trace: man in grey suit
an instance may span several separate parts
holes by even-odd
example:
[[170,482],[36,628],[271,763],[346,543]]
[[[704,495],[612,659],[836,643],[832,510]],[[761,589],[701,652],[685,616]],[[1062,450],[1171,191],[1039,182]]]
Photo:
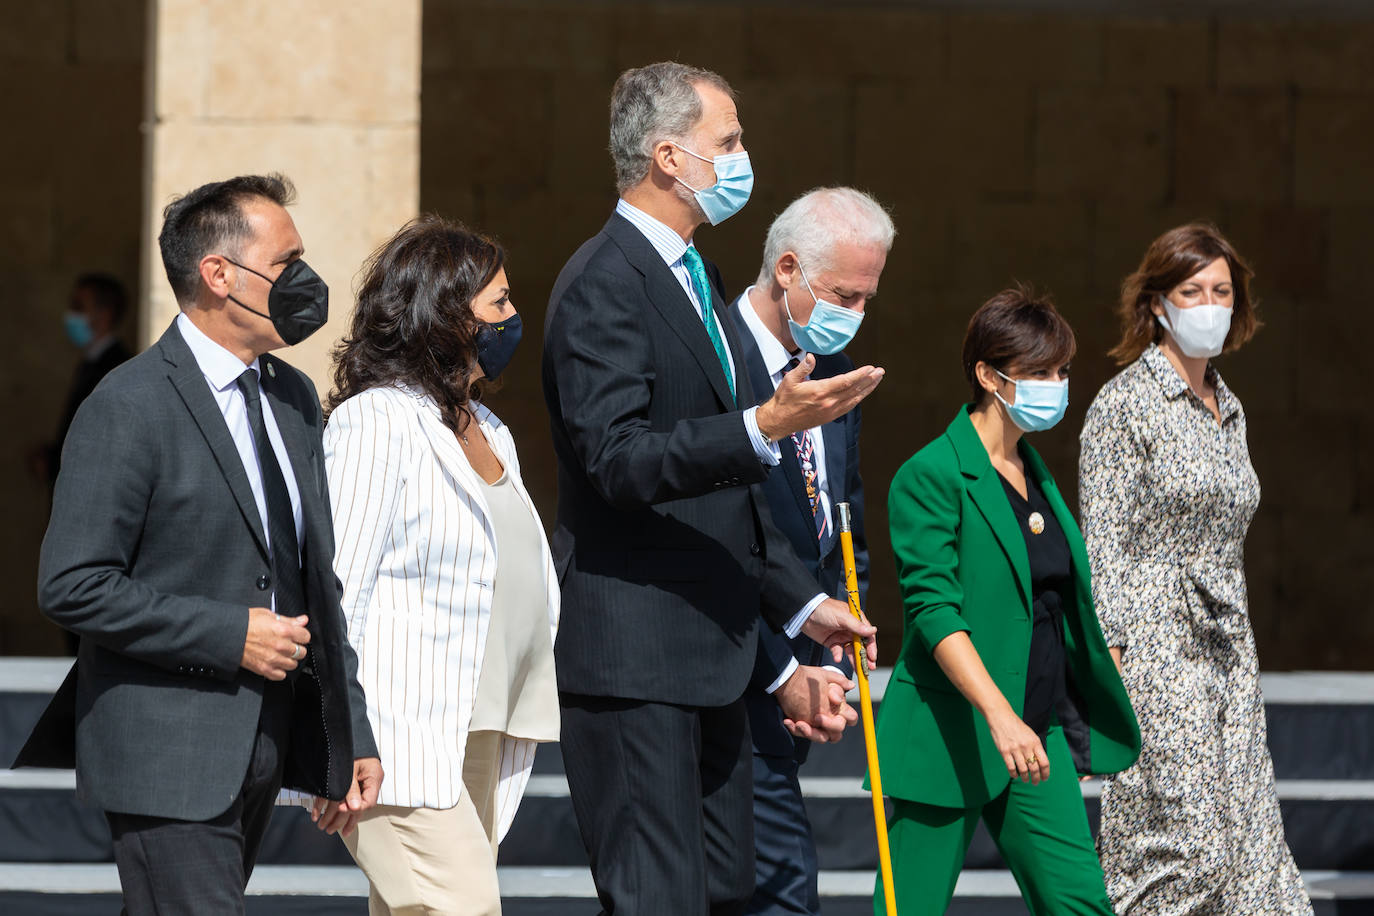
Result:
[[158,243],[181,313],[153,347],[112,372],[79,409],[66,441],[39,570],[39,602],[46,616],[80,636],[79,659],[15,765],[76,766],[78,794],[106,810],[128,914],[242,914],[246,883],[282,784],[320,796],[314,812],[322,829],[350,831],[358,814],[375,801],[382,774],[341,612],[321,438],[322,417],[315,389],[305,376],[267,352],[301,340],[324,322],[328,288],[301,259],[304,245],[286,208],[295,194],[288,181],[276,175],[241,177],[202,186],[168,205]]

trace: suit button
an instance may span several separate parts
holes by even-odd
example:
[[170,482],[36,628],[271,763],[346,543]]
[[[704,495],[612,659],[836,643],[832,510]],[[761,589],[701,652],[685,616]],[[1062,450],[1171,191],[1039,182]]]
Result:
[[270,577],[266,575],[261,575],[256,581],[256,586],[259,591],[267,591],[271,586],[271,581]]
[[756,543],[751,543],[749,547],[750,554],[754,556],[760,556],[762,551],[760,545]]

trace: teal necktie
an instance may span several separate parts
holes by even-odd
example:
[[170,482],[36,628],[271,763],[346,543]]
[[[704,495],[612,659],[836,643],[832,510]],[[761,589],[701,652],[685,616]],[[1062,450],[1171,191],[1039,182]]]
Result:
[[683,263],[687,268],[698,298],[701,303],[705,327],[709,338],[714,348],[731,393],[732,400],[736,398],[735,384],[724,342],[717,324],[712,303],[711,287],[701,257],[694,247],[689,246],[683,256]]

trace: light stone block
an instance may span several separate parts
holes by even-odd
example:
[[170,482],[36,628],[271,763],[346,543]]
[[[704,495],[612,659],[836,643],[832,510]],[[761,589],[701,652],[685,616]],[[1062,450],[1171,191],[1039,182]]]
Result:
[[155,242],[161,223],[161,208],[174,196],[207,182],[243,174],[281,171],[295,183],[299,197],[290,211],[305,244],[305,258],[331,287],[331,319],[325,327],[299,346],[280,351],[284,359],[308,372],[322,389],[328,376],[330,348],[346,329],[352,306],[355,275],[366,256],[416,212],[416,128],[386,128],[393,136],[374,137],[375,127],[289,123],[211,124],[164,124],[156,130],[153,154],[155,169],[151,195],[154,216],[148,228],[150,242],[147,265],[151,281],[146,341],[158,337],[178,311],[165,277]]

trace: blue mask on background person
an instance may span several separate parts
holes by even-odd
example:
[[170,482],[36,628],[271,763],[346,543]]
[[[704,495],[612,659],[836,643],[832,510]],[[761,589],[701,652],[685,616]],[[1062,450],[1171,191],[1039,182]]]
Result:
[[852,340],[862,321],[864,314],[818,298],[798,260],[798,267],[807,290],[813,297],[815,305],[806,326],[798,325],[792,318],[786,290],[782,290],[790,334],[797,345],[807,352],[823,355],[829,355],[839,352]]
[[522,320],[517,312],[508,318],[497,322],[483,323],[476,334],[475,341],[478,363],[487,380],[494,380],[506,369],[522,337]]
[[70,311],[64,314],[64,328],[67,336],[71,343],[77,347],[83,349],[90,345],[94,338],[94,334],[86,315]]
[[754,182],[752,167],[747,151],[707,158],[679,145],[679,149],[699,159],[713,163],[717,181],[710,187],[699,190],[692,188],[679,178],[674,179],[692,192],[711,225],[717,225],[736,213],[746,204],[750,196]]
[[1068,379],[1055,380],[1013,379],[995,369],[996,374],[1015,385],[1015,403],[1008,403],[998,392],[993,393],[1001,401],[1013,423],[1024,432],[1035,432],[1047,430],[1057,424],[1065,416],[1068,400]]

